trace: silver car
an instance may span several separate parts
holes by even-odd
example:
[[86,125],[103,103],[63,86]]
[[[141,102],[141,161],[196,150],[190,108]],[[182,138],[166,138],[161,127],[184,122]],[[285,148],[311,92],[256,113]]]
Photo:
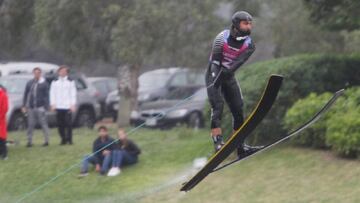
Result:
[[[21,110],[22,106],[23,99],[23,95],[25,88],[27,82],[34,77],[31,75],[10,75],[8,76],[0,77],[0,84],[4,86],[7,90],[9,99],[9,109],[6,117],[8,125],[8,130],[21,130],[26,128],[27,123],[26,114],[23,114]],[[79,127],[85,126],[91,128],[93,127],[96,122],[100,117],[100,106],[96,99],[92,96],[94,91],[86,85],[85,79],[80,75],[72,75],[71,77],[75,80],[76,84],[77,92],[77,106],[76,111],[73,117],[73,125]],[[52,126],[56,126],[56,119],[55,112],[47,112],[49,125]],[[49,83],[53,80],[53,76],[46,78]]]

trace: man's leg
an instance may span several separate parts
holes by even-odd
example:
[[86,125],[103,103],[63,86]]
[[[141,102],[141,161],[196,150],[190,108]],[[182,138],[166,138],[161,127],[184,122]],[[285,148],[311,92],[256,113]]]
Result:
[[133,155],[128,152],[124,150],[123,151],[123,160],[121,165],[124,166],[124,165],[128,165],[135,164],[137,161],[137,156]]
[[7,157],[7,153],[6,140],[4,139],[0,139],[0,155],[2,159],[5,159]]
[[242,95],[241,90],[234,76],[233,77],[229,77],[224,83],[222,87],[222,92],[224,96],[226,103],[227,103],[232,114],[233,120],[232,126],[234,131],[238,130],[240,128],[244,121],[243,114],[243,99]]
[[206,74],[206,81],[208,98],[210,103],[211,109],[211,135],[214,143],[215,151],[218,151],[224,143],[223,142],[221,127],[221,120],[223,109],[224,102],[222,98],[221,89],[221,83],[217,82],[216,85],[213,85],[219,71],[220,70],[210,70],[210,66]]
[[32,140],[34,128],[36,123],[36,119],[35,110],[30,108],[28,108],[27,115],[28,126],[27,131],[27,136],[28,140],[27,147],[31,147],[32,145]]
[[98,160],[96,156],[92,155],[87,155],[85,156],[84,157],[84,158],[82,162],[81,171],[81,173],[87,173],[87,171],[88,173],[89,163],[96,165],[98,162]]
[[112,167],[120,167],[120,164],[122,160],[122,154],[121,150],[113,150],[112,153]]
[[109,169],[111,162],[111,153],[107,154],[109,155],[105,155],[103,160],[100,173],[103,174],[105,174]]
[[37,116],[41,126],[44,136],[44,145],[42,146],[47,146],[49,142],[49,129],[46,115],[46,111],[45,108],[41,108],[37,110]]
[[72,113],[69,109],[66,113],[66,139],[65,143],[66,142],[69,144],[73,144],[72,137]]
[[[223,90],[224,97],[232,113],[233,119],[233,131],[235,131],[239,129],[243,123],[244,122],[243,113],[243,99],[240,88],[237,81],[236,81],[235,77],[230,77],[230,78],[224,82],[222,92]],[[247,137],[242,137],[238,147],[237,152],[239,158],[243,158],[242,157],[255,152],[262,148],[263,148],[263,146],[259,146],[255,147],[245,145],[244,143]]]
[[66,112],[63,110],[57,110],[57,119],[58,131],[61,138],[61,145],[64,145],[65,143],[65,126],[64,128],[66,120],[65,115]]

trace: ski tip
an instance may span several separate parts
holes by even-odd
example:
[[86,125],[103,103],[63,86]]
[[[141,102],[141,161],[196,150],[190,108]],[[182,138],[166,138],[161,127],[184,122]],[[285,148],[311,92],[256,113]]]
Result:
[[341,89],[335,92],[337,93],[334,94],[343,94],[345,92],[345,88]]
[[269,77],[274,78],[285,78],[281,75],[277,74],[271,74],[271,76]]

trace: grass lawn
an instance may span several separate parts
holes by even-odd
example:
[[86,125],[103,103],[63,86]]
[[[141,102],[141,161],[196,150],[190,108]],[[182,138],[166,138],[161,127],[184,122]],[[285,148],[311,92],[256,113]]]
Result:
[[[137,165],[125,168],[121,175],[113,178],[101,176],[92,171],[89,176],[78,180],[79,166],[73,164],[80,164],[81,158],[91,151],[91,146],[97,132],[84,129],[75,129],[74,146],[59,146],[59,139],[55,130],[52,131],[50,147],[42,148],[42,135],[39,130],[35,136],[34,147],[30,149],[25,147],[26,141],[24,132],[10,134],[9,139],[19,140],[21,145],[9,147],[9,159],[5,161],[0,161],[0,202],[15,202],[27,193],[32,191],[42,184],[71,166],[74,168],[37,192],[26,198],[23,202],[137,202],[304,202],[360,202],[360,162],[356,160],[346,160],[337,158],[328,152],[282,146],[278,147],[238,164],[211,175],[190,192],[180,194],[179,189],[183,180],[181,176],[191,165],[193,158],[207,155],[213,149],[206,129],[195,132],[181,127],[170,131],[166,131],[142,129],[128,136],[138,143],[143,152]],[[111,129],[113,135],[116,129]]]

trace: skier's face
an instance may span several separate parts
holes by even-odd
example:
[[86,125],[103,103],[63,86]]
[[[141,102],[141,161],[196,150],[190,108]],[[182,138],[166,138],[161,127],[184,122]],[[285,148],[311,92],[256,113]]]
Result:
[[239,27],[241,32],[247,35],[250,35],[252,28],[252,21],[242,20],[241,22],[240,20]]

